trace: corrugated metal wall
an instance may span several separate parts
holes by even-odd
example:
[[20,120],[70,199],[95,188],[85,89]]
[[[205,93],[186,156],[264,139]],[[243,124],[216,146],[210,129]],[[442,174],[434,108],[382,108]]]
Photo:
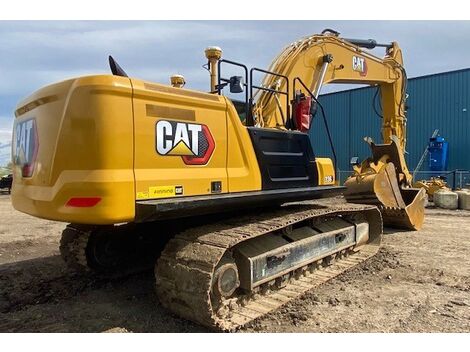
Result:
[[[440,133],[449,143],[449,170],[458,169],[465,169],[470,170],[470,69],[461,70],[414,78],[408,80],[408,94],[407,157],[408,166],[412,171],[417,164],[434,130],[439,129]],[[372,102],[376,87],[367,87],[341,92],[327,94],[320,96],[320,101],[325,109],[337,155],[339,170],[350,170],[349,161],[352,156],[357,156],[362,160],[370,155],[368,145],[363,141],[363,137],[370,136],[377,142],[381,142],[380,132],[381,126],[381,120],[373,111]],[[316,115],[310,133],[311,139],[316,155],[332,157],[320,111]],[[421,170],[427,170],[427,163],[423,163]]]

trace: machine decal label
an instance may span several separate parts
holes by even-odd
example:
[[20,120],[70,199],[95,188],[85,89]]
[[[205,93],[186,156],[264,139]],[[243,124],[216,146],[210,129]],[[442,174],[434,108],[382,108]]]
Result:
[[175,186],[175,195],[183,195],[183,186]]
[[26,165],[32,165],[36,156],[38,148],[38,139],[37,135],[36,122],[34,118],[33,119],[29,119],[17,123],[14,129],[13,143],[14,143],[12,152],[13,162],[17,165],[22,167]]
[[149,197],[149,196],[148,192],[137,192],[136,197],[137,200],[148,199]]
[[353,56],[352,59],[352,69],[355,71],[359,72],[361,76],[366,76],[367,74],[367,63],[364,57]]
[[171,186],[152,186],[148,188],[148,192],[137,192],[136,198],[138,199],[165,198],[178,196],[183,195],[183,186],[179,185],[175,186],[173,185]]
[[215,148],[215,143],[207,125],[196,124],[176,121],[159,120],[156,124],[156,150],[159,155],[166,156],[181,156],[186,165],[205,165],[209,160]]

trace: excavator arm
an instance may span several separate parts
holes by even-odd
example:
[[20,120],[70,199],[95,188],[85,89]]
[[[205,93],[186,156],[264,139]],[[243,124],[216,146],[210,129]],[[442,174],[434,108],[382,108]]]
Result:
[[[408,170],[404,156],[406,145],[406,113],[405,109],[406,91],[406,72],[403,66],[402,53],[398,43],[379,44],[372,40],[342,39],[337,32],[326,30],[322,34],[309,36],[287,46],[272,62],[269,71],[288,77],[290,82],[298,77],[310,88],[309,92],[316,100],[323,85],[332,83],[367,84],[379,87],[382,109],[382,144],[376,144],[369,138],[364,138],[371,148],[372,156],[354,167],[354,173],[345,183],[347,190],[345,194],[347,200],[356,203],[375,204],[381,209],[384,217],[384,223],[393,226],[414,229],[420,229],[424,219],[424,193],[411,188],[412,176]],[[261,84],[272,91],[259,91],[253,111],[255,123],[260,126],[271,128],[286,128],[285,117],[286,101],[277,97],[275,92],[286,90],[286,80],[281,80],[276,76],[267,74]],[[385,46],[385,56],[380,58],[365,50]],[[294,95],[292,84],[289,94]]]

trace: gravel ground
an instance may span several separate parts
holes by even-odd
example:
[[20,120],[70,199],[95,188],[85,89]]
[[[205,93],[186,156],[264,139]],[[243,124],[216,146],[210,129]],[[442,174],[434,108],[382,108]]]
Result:
[[[427,209],[425,225],[420,232],[398,232],[386,229],[379,254],[346,273],[339,276],[313,291],[243,328],[239,332],[470,332],[470,212]],[[0,332],[206,332],[204,328],[173,316],[160,305],[154,294],[153,272],[146,272],[124,278],[108,280],[77,276],[67,271],[58,253],[58,241],[65,224],[37,219],[13,210],[8,195],[0,195]]]

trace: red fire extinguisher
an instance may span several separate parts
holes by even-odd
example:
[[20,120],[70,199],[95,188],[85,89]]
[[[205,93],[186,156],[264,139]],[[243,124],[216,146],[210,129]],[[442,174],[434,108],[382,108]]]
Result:
[[316,104],[312,100],[311,96],[307,96],[303,93],[299,92],[300,93],[296,93],[295,99],[293,102],[293,117],[294,129],[295,129],[301,132],[308,132],[310,128],[313,117],[316,111]]

